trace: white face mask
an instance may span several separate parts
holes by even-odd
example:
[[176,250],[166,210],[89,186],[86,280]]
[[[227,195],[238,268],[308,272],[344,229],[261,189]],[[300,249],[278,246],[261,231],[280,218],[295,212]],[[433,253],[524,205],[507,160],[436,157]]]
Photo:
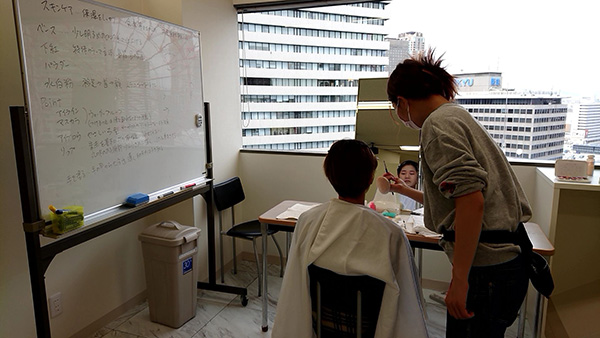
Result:
[[[421,128],[412,121],[410,115],[409,107],[407,104],[407,109],[408,121],[405,121],[400,118],[400,119],[404,125],[408,128],[416,130],[420,130]],[[396,106],[399,107],[399,105]]]

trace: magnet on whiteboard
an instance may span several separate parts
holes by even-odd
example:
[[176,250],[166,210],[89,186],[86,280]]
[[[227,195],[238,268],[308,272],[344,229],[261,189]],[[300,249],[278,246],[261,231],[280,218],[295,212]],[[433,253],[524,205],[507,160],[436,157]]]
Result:
[[195,121],[196,127],[200,128],[202,125],[202,118],[201,114],[196,114],[195,117]]

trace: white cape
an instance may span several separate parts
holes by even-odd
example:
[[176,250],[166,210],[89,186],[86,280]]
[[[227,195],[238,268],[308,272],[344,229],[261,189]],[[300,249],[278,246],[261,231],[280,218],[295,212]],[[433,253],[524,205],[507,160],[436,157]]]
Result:
[[310,291],[307,267],[312,263],[340,274],[353,275],[367,275],[380,279],[386,283],[376,330],[376,338],[408,337],[413,338],[428,337],[425,321],[424,304],[411,249],[405,234],[395,223],[366,207],[334,199],[301,214],[294,232],[288,261],[278,302],[272,333],[272,337],[277,338],[303,337],[312,338],[314,334],[312,328]]

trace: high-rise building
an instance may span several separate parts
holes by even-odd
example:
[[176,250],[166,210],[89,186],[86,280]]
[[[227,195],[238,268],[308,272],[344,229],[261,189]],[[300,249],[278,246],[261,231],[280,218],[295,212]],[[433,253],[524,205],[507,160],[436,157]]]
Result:
[[456,101],[465,108],[483,125],[509,158],[540,160],[553,160],[562,158],[565,141],[565,132],[567,105],[562,102],[562,97],[556,93],[548,92],[519,92],[501,88],[502,79],[500,73],[494,72],[480,73],[459,74],[455,75],[459,91]]
[[397,65],[402,62],[406,59],[410,57],[409,48],[409,42],[405,40],[402,40],[394,38],[389,38],[385,39],[389,42],[389,53],[388,51],[389,61],[388,74],[391,74]]
[[386,40],[390,43],[388,73],[390,74],[395,68],[397,64],[412,56],[424,51],[425,49],[425,42],[422,33],[418,32],[406,32],[398,35],[398,38],[387,38]]
[[250,149],[294,150],[325,150],[337,139],[354,138],[358,78],[387,77],[389,43],[385,39],[385,2],[366,2],[356,4],[238,14],[239,36],[242,127],[243,148]]
[[574,159],[585,160],[589,154],[595,154],[597,163],[600,159],[600,101],[589,98],[579,98],[569,100],[569,109],[567,117],[568,128],[567,137],[567,142],[565,147],[566,157]]
[[571,106],[573,113],[577,117],[575,118],[576,124],[571,126],[571,131],[578,131],[584,134],[583,144],[593,144],[600,145],[600,102],[591,100],[580,100],[582,101],[572,103]]
[[425,42],[422,32],[416,32],[412,31],[410,32],[400,33],[398,37],[399,40],[408,41],[409,44],[408,47],[409,56],[415,55],[425,50]]

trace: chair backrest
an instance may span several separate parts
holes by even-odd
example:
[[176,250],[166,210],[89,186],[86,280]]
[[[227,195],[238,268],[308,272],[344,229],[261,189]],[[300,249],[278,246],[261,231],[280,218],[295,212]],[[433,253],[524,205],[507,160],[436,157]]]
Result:
[[381,305],[385,283],[378,279],[366,275],[354,276],[341,275],[312,264],[308,268],[309,273],[313,328],[319,338],[334,337],[374,337]]
[[214,195],[214,203],[218,211],[221,211],[234,206],[244,200],[245,196],[241,182],[240,177],[232,177],[232,178],[214,185],[213,189]]

